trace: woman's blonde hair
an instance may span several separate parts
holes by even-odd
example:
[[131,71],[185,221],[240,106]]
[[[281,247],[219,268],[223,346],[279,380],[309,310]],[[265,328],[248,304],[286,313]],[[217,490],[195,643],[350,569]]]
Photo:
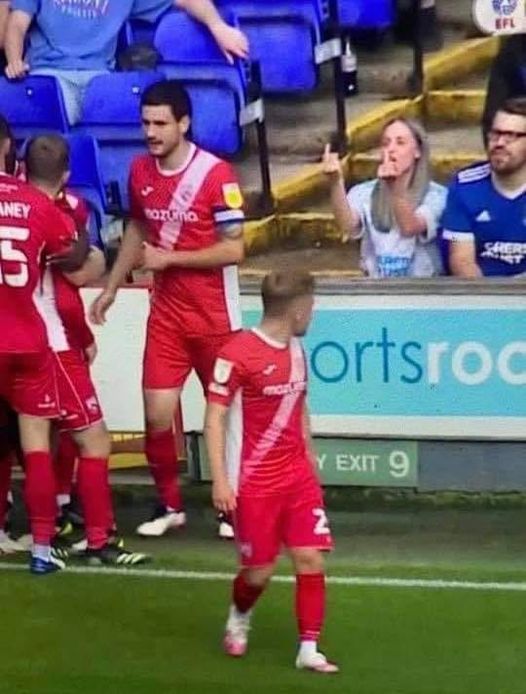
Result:
[[[409,185],[408,192],[410,198],[416,208],[421,204],[427,192],[430,181],[430,153],[427,133],[423,126],[417,121],[402,117],[391,119],[383,128],[382,135],[393,123],[403,123],[411,133],[420,150],[420,158],[416,160],[412,178]],[[386,233],[393,229],[396,223],[391,206],[386,182],[379,178],[373,191],[371,206],[373,224],[377,230]]]

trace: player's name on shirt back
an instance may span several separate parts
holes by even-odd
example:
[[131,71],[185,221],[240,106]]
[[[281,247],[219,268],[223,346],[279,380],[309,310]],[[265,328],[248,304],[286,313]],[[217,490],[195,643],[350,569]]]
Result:
[[20,201],[0,201],[0,217],[4,218],[21,219],[28,219],[31,211],[31,205]]

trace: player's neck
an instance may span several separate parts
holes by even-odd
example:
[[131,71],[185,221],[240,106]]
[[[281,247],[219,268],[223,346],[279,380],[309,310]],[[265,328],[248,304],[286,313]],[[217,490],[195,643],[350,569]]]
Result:
[[28,178],[28,182],[33,186],[52,199],[55,199],[59,191],[56,187],[48,185],[46,183]]
[[185,163],[189,155],[192,145],[188,140],[182,140],[178,146],[168,155],[165,157],[160,157],[157,159],[159,168],[163,171],[178,171]]
[[279,319],[269,318],[264,318],[258,327],[258,331],[271,340],[282,345],[287,346],[293,336],[292,332],[289,326]]

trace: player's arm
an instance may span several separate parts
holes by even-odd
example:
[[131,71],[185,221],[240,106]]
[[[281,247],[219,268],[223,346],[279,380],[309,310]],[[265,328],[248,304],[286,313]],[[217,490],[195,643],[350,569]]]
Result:
[[72,231],[72,239],[67,246],[67,250],[63,249],[56,253],[49,255],[49,264],[60,270],[65,274],[74,273],[80,270],[86,262],[90,251],[89,237],[87,231],[85,230],[78,232]]
[[64,272],[74,272],[81,268],[87,257],[89,250],[89,240],[87,234],[78,233],[71,218],[61,213],[52,202],[39,200],[39,204],[35,206],[34,211],[33,223],[38,225],[42,229],[44,242],[43,253],[47,263]]
[[[6,76],[10,79],[15,79],[22,78],[29,71],[29,65],[23,60],[24,54],[25,38],[32,20],[32,15],[27,12],[15,9],[10,14],[7,24],[5,39],[5,50],[7,58]],[[37,8],[37,4],[35,1],[35,12]]]
[[65,273],[68,280],[77,287],[83,287],[90,283],[95,282],[102,277],[106,269],[106,263],[104,253],[99,249],[92,246],[89,251],[88,257],[80,269],[75,272]]
[[476,279],[483,276],[482,272],[477,262],[476,255],[476,246],[473,238],[462,240],[455,238],[454,232],[444,231],[444,238],[449,238],[449,258],[451,274],[457,277],[467,279]]
[[303,431],[305,441],[308,455],[317,475],[318,470],[317,463],[317,457],[313,442],[311,428],[310,419],[310,415],[307,403],[305,402],[302,415]]
[[176,267],[192,269],[207,269],[240,264],[244,258],[243,224],[238,223],[226,225],[222,225],[220,240],[209,247],[193,251],[169,251],[157,248],[147,243],[143,243],[143,269],[155,271],[160,271],[170,267]]
[[226,23],[218,12],[214,4],[211,0],[174,0],[175,5],[191,14],[197,19],[206,25],[214,37],[219,46],[227,58],[231,61],[233,56],[247,58],[249,49],[247,38],[242,32]]
[[105,288],[92,304],[89,311],[90,320],[96,324],[104,324],[106,313],[114,302],[118,289],[132,270],[140,265],[141,251],[145,235],[142,223],[133,219],[127,224],[117,258],[108,277]]
[[215,401],[209,401],[206,409],[204,429],[204,436],[207,448],[212,478],[212,497],[214,506],[218,511],[226,513],[234,511],[236,507],[236,496],[228,481],[225,462],[226,429],[228,412],[228,406]]
[[213,484],[212,494],[214,505],[218,510],[227,513],[236,509],[236,496],[228,480],[226,466],[226,436],[228,411],[235,396],[241,387],[245,379],[243,367],[234,357],[234,353],[227,347],[215,361],[212,382],[208,385],[207,406],[205,417],[204,433],[211,469]]

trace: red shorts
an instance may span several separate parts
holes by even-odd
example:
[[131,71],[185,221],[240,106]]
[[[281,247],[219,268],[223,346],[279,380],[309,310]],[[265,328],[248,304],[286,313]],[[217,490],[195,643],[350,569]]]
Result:
[[86,429],[101,421],[103,417],[94,386],[92,382],[88,366],[81,352],[74,350],[55,353],[56,363],[57,381],[60,409],[59,430],[64,431],[73,431]]
[[257,567],[273,564],[280,552],[281,546],[288,548],[311,548],[329,552],[333,547],[331,533],[324,507],[323,496],[319,484],[312,483],[306,488],[301,486],[287,493],[264,496],[238,496],[234,522],[236,541],[241,563],[245,567]]
[[0,394],[15,411],[24,415],[49,419],[56,418],[59,411],[53,352],[47,351],[21,354],[11,353],[0,354]]
[[234,333],[201,337],[190,337],[178,334],[174,331],[164,331],[148,327],[147,333],[143,364],[143,389],[162,389],[181,388],[193,368],[196,372],[205,392],[211,383],[216,356],[225,344],[232,339]]

